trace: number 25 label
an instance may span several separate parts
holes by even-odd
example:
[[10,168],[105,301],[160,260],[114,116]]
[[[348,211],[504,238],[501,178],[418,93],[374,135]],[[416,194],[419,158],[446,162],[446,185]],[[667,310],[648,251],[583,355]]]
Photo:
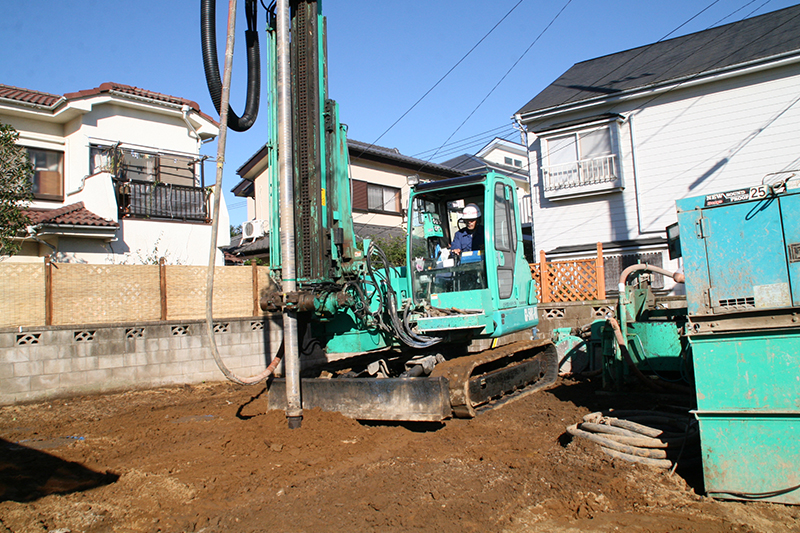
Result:
[[762,185],[758,186],[749,188],[749,198],[754,199],[765,198],[767,195],[767,189],[766,185]]

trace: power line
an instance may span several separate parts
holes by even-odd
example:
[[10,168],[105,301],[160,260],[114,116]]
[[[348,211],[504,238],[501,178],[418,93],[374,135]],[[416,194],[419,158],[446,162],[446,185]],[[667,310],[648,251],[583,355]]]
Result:
[[[642,104],[644,106],[688,82],[696,79],[701,76],[710,69],[747,46],[769,34],[777,28],[774,28],[765,34],[750,41],[738,49],[724,57],[709,67],[662,93],[658,93]],[[657,41],[652,44],[657,44],[695,18],[719,1],[716,0],[686,21]],[[729,28],[723,31],[722,35],[734,27],[737,23],[747,19],[754,13],[762,8],[772,0],[766,0],[738,21],[731,23]],[[758,0],[751,0],[751,1],[710,25],[706,27],[703,31],[709,30],[722,21],[732,16]],[[591,85],[596,85],[604,78],[615,72],[643,53],[652,45],[646,46],[637,54],[612,71],[606,74]],[[702,48],[699,48],[694,51],[683,58],[680,62],[676,63],[673,67],[687,60],[696,54],[702,52]],[[561,150],[566,149],[568,145],[561,146],[555,150],[550,150],[548,145],[547,156],[551,155],[556,153]],[[537,158],[537,164],[541,165],[544,160],[545,154],[540,152]],[[559,107],[569,102],[573,97],[569,97],[555,107]],[[679,45],[677,44],[665,52],[669,52]],[[609,112],[614,111],[612,107]]]
[[[450,140],[484,103],[524,57],[558,18],[570,4],[572,0],[568,0],[561,9],[533,41],[517,60],[512,65],[508,70],[473,110],[469,114],[448,138],[442,146],[445,146]],[[437,155],[438,151],[428,158],[428,161]]]
[[438,153],[438,157],[443,159],[455,154],[474,153],[474,149],[478,149],[483,147],[490,141],[495,138],[499,138],[518,143],[518,139],[516,140],[512,139],[520,134],[518,130],[510,129],[506,133],[490,135],[478,139],[468,144],[463,144]]
[[[492,128],[483,132],[478,133],[462,139],[455,141],[447,146],[452,146],[464,143],[473,139],[477,137],[484,137],[494,132],[499,132],[512,126],[509,124],[504,124],[504,125]],[[414,154],[410,157],[420,158],[425,157],[426,154],[437,151],[437,147]]]
[[494,31],[524,0],[520,0],[473,46],[473,47],[460,59],[431,87],[407,110],[366,148],[365,151],[375,144],[392,129],[420,103],[424,99],[456,68],[487,38],[491,35]]
[[[474,147],[480,148],[484,146],[493,139],[498,137],[506,139],[514,135],[518,135],[518,131],[513,129],[510,124],[500,129],[491,130],[474,136],[470,138],[448,144],[446,149],[442,151],[442,147],[430,150],[431,156],[437,155],[439,159],[455,153],[471,152]],[[425,160],[425,157],[413,156]]]

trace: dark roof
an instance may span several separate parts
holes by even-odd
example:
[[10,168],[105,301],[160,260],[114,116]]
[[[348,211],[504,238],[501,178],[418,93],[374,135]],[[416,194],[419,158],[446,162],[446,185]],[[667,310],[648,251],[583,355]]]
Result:
[[375,239],[386,239],[400,237],[405,237],[405,230],[400,226],[383,226],[366,224],[354,223],[354,231],[357,237],[362,239],[366,238]]
[[236,170],[236,175],[243,176],[249,172],[253,168],[263,159],[268,155],[271,148],[268,142],[267,144],[264,145],[246,161]]
[[463,154],[443,162],[444,165],[473,174],[474,171],[488,166],[489,162],[477,156],[469,154]]
[[478,156],[468,154],[464,154],[443,162],[443,165],[459,170],[467,174],[479,173],[485,170],[494,170],[509,177],[520,179],[527,181],[529,176],[527,171],[522,168],[505,165],[492,162]]
[[237,236],[232,237],[230,246],[222,248],[224,252],[229,253],[235,256],[249,256],[263,254],[269,251],[270,243],[269,234],[243,243],[243,238],[241,234]]
[[800,5],[799,5],[680,37],[578,63],[573,66],[519,110],[519,114],[526,114],[563,105],[624,92],[630,92],[727,70],[732,70],[750,64],[772,60],[777,57],[800,54]]
[[23,210],[30,220],[33,225],[43,224],[58,225],[70,225],[104,227],[119,227],[118,223],[101,217],[86,209],[83,202],[72,204],[58,208],[39,208],[31,207]]
[[464,172],[452,168],[444,165],[433,163],[401,154],[398,149],[388,148],[376,145],[348,139],[348,149],[350,156],[351,162],[361,159],[383,162],[406,168],[415,172],[425,171],[431,173],[440,175],[444,177],[454,177],[464,175]]
[[159,101],[179,105],[187,105],[194,110],[199,112],[199,106],[196,102],[181,98],[127,85],[110,82],[106,82],[95,88],[65,94],[66,99],[74,99],[106,93],[115,92],[146,99]]
[[[423,171],[433,174],[437,174],[444,178],[463,176],[465,172],[446,165],[433,163],[403,155],[396,149],[367,144],[356,140],[348,139],[347,142],[351,163],[356,160],[361,159],[381,162],[407,169],[413,172],[419,172]],[[265,144],[243,164],[236,171],[238,175],[243,177],[260,163],[269,154],[270,146]],[[231,191],[238,196],[247,196],[248,192],[243,188],[243,184],[239,183]],[[252,178],[243,178],[248,180]]]
[[255,192],[254,181],[243,179],[233,188],[231,190],[236,197],[255,198]]

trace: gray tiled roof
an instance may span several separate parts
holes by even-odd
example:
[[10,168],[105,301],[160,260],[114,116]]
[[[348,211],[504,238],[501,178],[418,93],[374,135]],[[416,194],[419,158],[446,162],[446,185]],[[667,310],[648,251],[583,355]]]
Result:
[[395,164],[402,167],[417,171],[425,171],[430,173],[439,174],[445,177],[455,177],[464,175],[464,173],[451,167],[426,161],[401,154],[399,150],[366,143],[350,139],[347,140],[351,162],[359,159],[378,160],[390,161]]
[[680,37],[578,63],[573,66],[519,110],[520,115],[618,93],[630,92],[687,79],[691,79],[722,70],[739,68],[745,65],[770,60],[783,56],[800,54],[800,5],[799,5]]

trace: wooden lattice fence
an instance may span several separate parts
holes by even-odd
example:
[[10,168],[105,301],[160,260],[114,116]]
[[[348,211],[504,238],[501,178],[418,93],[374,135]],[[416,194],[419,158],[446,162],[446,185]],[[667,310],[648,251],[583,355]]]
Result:
[[541,303],[554,302],[567,302],[593,300],[601,300],[605,298],[605,280],[602,245],[598,242],[596,258],[547,262],[544,251],[540,252],[540,262],[531,264],[532,274],[537,283],[537,298]]
[[[206,285],[207,268],[203,267],[160,265],[109,265],[53,263],[46,259],[41,264],[0,262],[0,327],[26,327],[197,319],[205,319]],[[258,316],[262,313],[259,304],[260,290],[270,284],[269,267],[252,265],[216,267],[213,300],[213,316],[229,318],[251,316]]]

